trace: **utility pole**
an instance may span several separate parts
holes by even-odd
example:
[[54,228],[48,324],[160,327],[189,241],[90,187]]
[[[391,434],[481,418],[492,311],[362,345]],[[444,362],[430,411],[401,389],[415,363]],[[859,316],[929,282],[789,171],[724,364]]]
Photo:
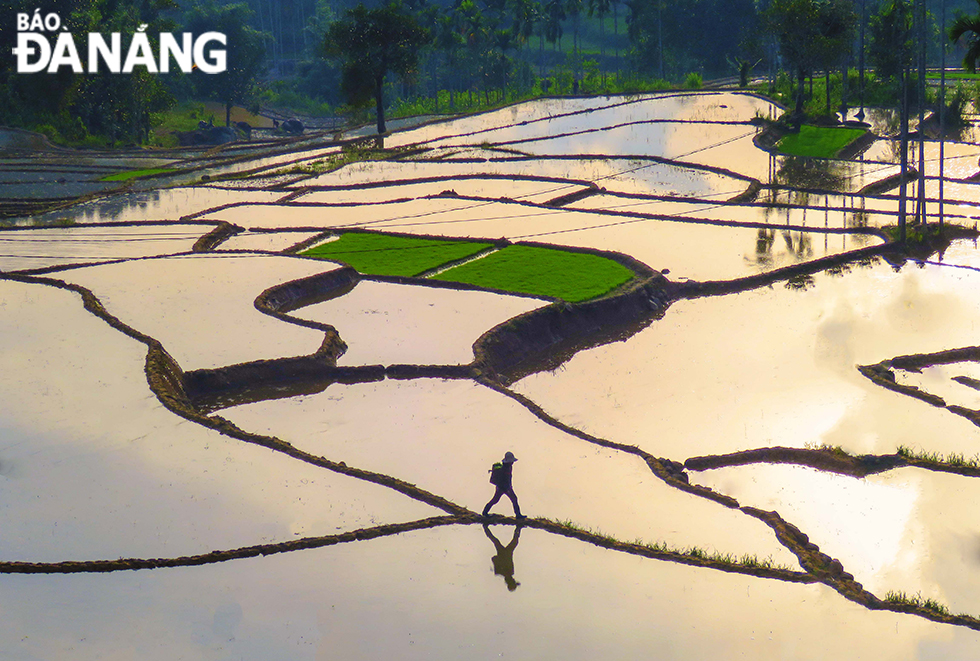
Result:
[[867,18],[866,13],[866,0],[861,0],[860,48],[859,54],[860,104],[860,109],[856,116],[859,121],[863,121],[865,117],[864,106],[865,77],[865,31]]
[[899,241],[904,245],[906,241],[906,210],[908,159],[908,109],[908,96],[909,66],[907,62],[902,62],[902,97],[900,114],[901,118],[901,131],[900,144],[901,154],[899,200],[898,216],[899,228]]
[[941,231],[944,225],[944,156],[945,134],[945,113],[946,109],[945,96],[946,50],[947,46],[946,23],[946,0],[941,1],[941,25],[940,29],[941,63],[940,88],[939,98],[940,110],[939,123],[940,127],[939,162],[939,181],[938,202],[939,224]]
[[658,38],[659,60],[659,72],[661,80],[665,80],[664,58],[663,35],[663,0],[658,1]]
[[919,142],[919,171],[917,191],[916,220],[917,224],[925,224],[927,219],[925,190],[926,178],[925,143],[925,133],[924,129],[926,94],[926,13],[925,0],[917,0],[918,38],[920,46],[918,56],[918,94],[919,116],[918,134]]

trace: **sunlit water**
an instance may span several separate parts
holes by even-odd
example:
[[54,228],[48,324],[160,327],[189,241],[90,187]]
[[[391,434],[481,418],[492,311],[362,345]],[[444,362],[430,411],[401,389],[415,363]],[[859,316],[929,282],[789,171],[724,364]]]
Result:
[[[539,101],[394,133],[386,146],[422,143],[432,149],[405,160],[354,164],[332,172],[264,176],[291,161],[321,161],[336,150],[327,136],[310,139],[288,155],[263,152],[223,169],[265,173],[255,178],[105,198],[51,214],[43,221],[112,224],[4,232],[0,271],[73,266],[46,276],[89,289],[123,323],[158,340],[185,371],[313,354],[325,333],[270,317],[254,308],[254,298],[271,286],[336,269],[336,264],[271,254],[332,228],[365,228],[415,234],[539,241],[625,253],[680,281],[733,279],[881,243],[877,236],[820,231],[894,223],[898,199],[797,191],[796,187],[853,192],[896,171],[881,142],[861,162],[805,168],[755,149],[753,117],[773,113],[772,105],[746,94],[683,94]],[[945,660],[974,658],[980,651],[980,634],[911,615],[870,611],[822,585],[802,585],[637,557],[529,528],[454,526],[199,567],[75,575],[0,575],[1,658],[210,659],[708,658]],[[877,386],[854,368],[899,356],[976,345],[980,322],[980,254],[972,241],[959,241],[933,263],[895,268],[880,259],[736,294],[677,302],[636,335],[580,352],[554,371],[532,374],[512,386],[563,424],[673,460],[759,448],[838,446],[850,453],[890,454],[903,447],[970,458],[980,452],[980,429],[962,416]],[[76,292],[9,280],[0,283],[4,415],[0,419],[0,560],[55,561],[178,556],[331,534],[444,514],[401,493],[226,436],[174,415],[152,395],[143,372],[147,347],[87,312]],[[544,422],[527,407],[471,380],[386,379],[237,404],[218,413],[245,432],[278,437],[300,452],[401,479],[477,513],[493,493],[486,470],[507,451],[516,453],[515,488],[524,511],[620,539],[767,561],[799,571],[797,559],[762,521],[667,485],[638,456],[595,445]],[[880,598],[892,591],[938,600],[955,613],[980,614],[974,576],[980,553],[974,479],[907,468],[859,479],[787,465],[753,465],[690,473],[690,479],[752,506],[777,511]],[[481,333],[543,302],[494,294],[361,282],[344,296],[292,311],[293,316],[335,326],[348,347],[339,365],[466,364]],[[980,408],[977,392],[951,377],[980,378],[977,364],[955,362],[896,378],[970,408]],[[948,148],[948,210],[973,223],[976,149],[965,143]],[[245,227],[211,254],[177,257],[221,220]],[[722,204],[748,189],[747,177],[792,188],[760,194],[755,204]],[[558,209],[542,204],[592,184],[606,190]],[[189,218],[200,224],[120,225],[124,222]],[[502,145],[533,155],[524,159],[495,148]],[[667,164],[639,157],[672,157],[685,163]]]

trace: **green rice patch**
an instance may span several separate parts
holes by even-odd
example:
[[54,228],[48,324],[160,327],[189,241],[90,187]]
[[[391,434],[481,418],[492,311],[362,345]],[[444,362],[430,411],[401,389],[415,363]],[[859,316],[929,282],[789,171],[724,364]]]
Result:
[[803,125],[798,133],[786,135],[776,145],[780,152],[788,155],[827,158],[835,158],[843,148],[864,135],[865,130],[861,129],[820,127]]
[[150,169],[136,170],[125,172],[116,173],[102,178],[99,180],[109,182],[118,182],[127,181],[136,178],[174,172],[174,168],[152,168]]
[[571,302],[578,302],[601,296],[632,279],[634,273],[619,263],[600,256],[533,246],[511,245],[480,259],[454,267],[434,277],[436,279],[463,283],[495,289],[556,298]]
[[364,275],[408,276],[413,277],[447,263],[465,258],[491,247],[490,243],[451,241],[367,233],[344,233],[338,240],[325,243],[302,252],[302,255],[345,263]]

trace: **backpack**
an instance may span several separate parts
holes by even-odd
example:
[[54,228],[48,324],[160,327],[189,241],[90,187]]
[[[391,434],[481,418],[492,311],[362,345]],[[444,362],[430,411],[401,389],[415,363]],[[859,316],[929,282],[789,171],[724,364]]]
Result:
[[490,471],[490,475],[489,482],[495,486],[500,486],[504,480],[504,465],[498,462],[493,465]]

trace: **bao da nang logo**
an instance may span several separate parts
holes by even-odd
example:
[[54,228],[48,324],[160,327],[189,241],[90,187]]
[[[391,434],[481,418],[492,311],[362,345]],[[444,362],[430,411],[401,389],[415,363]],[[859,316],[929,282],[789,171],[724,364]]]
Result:
[[76,73],[96,73],[102,70],[114,73],[131,73],[136,66],[144,66],[149,73],[169,73],[172,61],[181,72],[188,73],[195,69],[211,74],[222,73],[228,68],[225,48],[209,47],[210,44],[227,45],[226,35],[218,32],[207,32],[196,37],[189,33],[181,33],[179,42],[173,33],[160,33],[158,40],[159,52],[155,53],[146,32],[147,24],[141,25],[130,40],[124,54],[122,34],[117,32],[108,34],[108,41],[102,33],[88,33],[81,55],[73,34],[66,31],[58,32],[62,25],[58,14],[52,13],[42,16],[39,9],[33,14],[17,13],[17,46],[11,50],[17,61],[16,73],[54,73],[63,67],[69,67]]

